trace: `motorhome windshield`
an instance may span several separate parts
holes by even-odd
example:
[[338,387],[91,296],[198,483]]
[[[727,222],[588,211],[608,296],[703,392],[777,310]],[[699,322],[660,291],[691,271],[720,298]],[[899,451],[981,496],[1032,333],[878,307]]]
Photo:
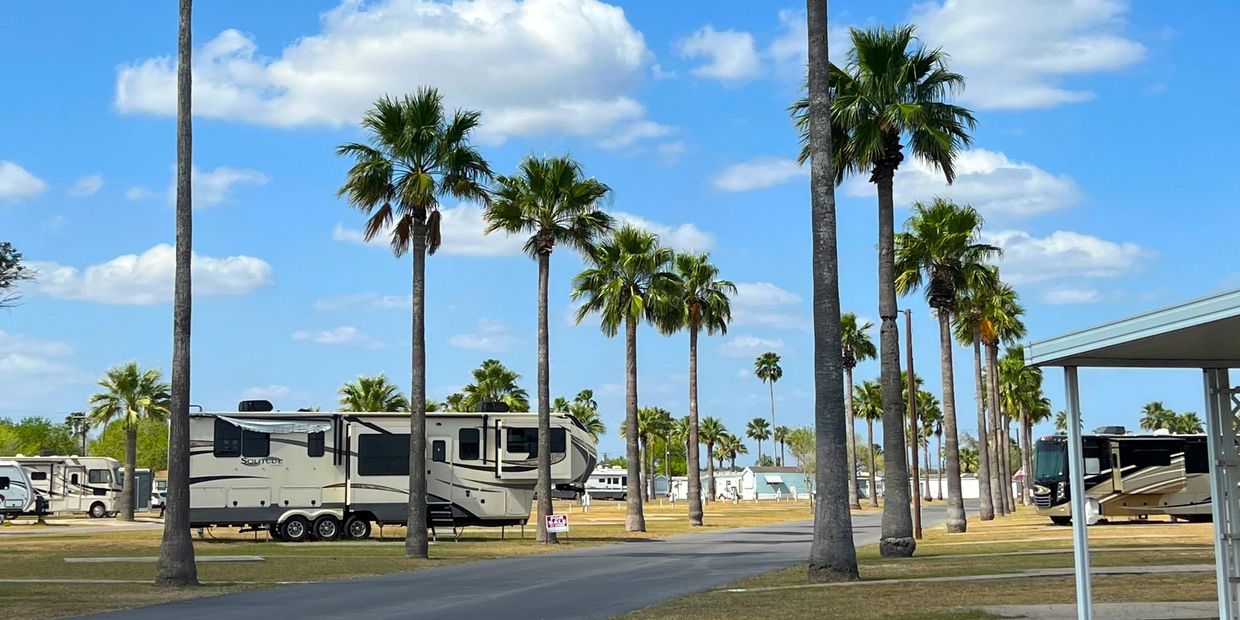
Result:
[[1034,461],[1035,479],[1040,480],[1049,480],[1066,479],[1067,463],[1066,444],[1058,441],[1048,441],[1044,440],[1037,443]]

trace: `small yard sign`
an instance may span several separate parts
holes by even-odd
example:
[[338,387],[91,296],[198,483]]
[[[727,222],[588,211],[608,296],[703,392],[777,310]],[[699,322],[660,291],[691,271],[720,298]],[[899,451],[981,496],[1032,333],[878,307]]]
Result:
[[546,531],[552,533],[559,533],[568,532],[569,530],[568,516],[564,514],[550,514],[545,517],[546,521]]

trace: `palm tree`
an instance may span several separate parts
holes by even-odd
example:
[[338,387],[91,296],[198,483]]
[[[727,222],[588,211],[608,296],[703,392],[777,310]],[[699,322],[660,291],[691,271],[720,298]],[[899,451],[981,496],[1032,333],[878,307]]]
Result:
[[741,438],[733,434],[729,433],[721,445],[723,448],[730,462],[730,468],[733,472],[737,470],[736,461],[737,456],[748,454],[748,450]]
[[1177,413],[1165,407],[1161,401],[1153,401],[1145,405],[1142,409],[1142,417],[1139,423],[1140,428],[1144,430],[1151,431],[1162,429],[1170,429],[1174,425]]
[[1203,423],[1195,412],[1186,412],[1186,413],[1178,415],[1170,431],[1177,434],[1199,434],[1204,432],[1204,428]]
[[[364,237],[368,241],[382,234],[390,234],[390,246],[396,257],[412,254],[411,389],[410,464],[424,464],[426,455],[425,262],[426,254],[434,254],[441,242],[439,201],[449,196],[464,200],[488,200],[484,184],[491,176],[490,166],[468,140],[481,119],[479,112],[459,110],[449,115],[438,90],[426,87],[400,99],[389,97],[380,98],[362,120],[362,127],[369,132],[369,144],[351,143],[338,146],[336,155],[352,157],[355,161],[337,195],[346,196],[350,204],[368,216]],[[414,466],[410,470],[406,557],[428,558],[426,467]]]
[[960,449],[960,460],[962,469],[966,472],[973,473],[978,471],[979,463],[978,451],[973,448],[964,447]]
[[707,475],[708,485],[706,496],[708,501],[714,501],[716,497],[716,488],[713,458],[715,447],[727,434],[727,430],[718,418],[708,416],[701,421],[699,432],[699,440],[706,445],[706,449],[708,469]]
[[[894,256],[894,203],[893,178],[907,150],[941,172],[949,183],[955,179],[954,160],[958,151],[972,141],[968,133],[976,123],[970,111],[945,101],[965,84],[963,76],[948,70],[946,53],[917,45],[912,25],[888,29],[850,30],[852,44],[845,67],[831,67],[831,116],[832,152],[837,183],[848,174],[867,174],[877,188],[879,240],[880,381],[883,389],[885,469],[887,481],[907,479],[903,440],[903,400],[899,392],[899,353]],[[909,556],[915,550],[906,484],[888,484],[880,551],[883,556]],[[809,100],[802,100],[791,106],[803,139],[802,161],[809,158],[812,109]]]
[[471,371],[473,382],[463,387],[463,404],[468,411],[476,411],[482,402],[503,402],[512,411],[529,411],[528,393],[517,384],[521,376],[494,358],[483,361],[478,368]]
[[762,457],[762,441],[770,439],[771,435],[771,427],[765,419],[758,417],[750,421],[747,426],[746,433],[747,437],[757,442],[757,457],[759,461]]
[[674,298],[678,311],[667,313],[661,330],[669,333],[683,328],[689,332],[689,435],[687,439],[687,475],[688,513],[691,526],[703,526],[701,482],[698,454],[699,436],[697,351],[698,335],[703,328],[708,335],[726,334],[731,317],[729,296],[737,293],[732,281],[719,279],[718,268],[710,262],[709,254],[685,254],[676,255],[675,264],[679,282]]
[[443,410],[443,405],[439,402],[433,399],[428,397],[425,401],[425,411],[429,413],[432,412],[437,412]]
[[558,397],[553,405],[554,411],[566,412],[577,421],[596,442],[600,436],[606,433],[606,427],[598,410],[598,405],[593,396],[593,391],[588,389],[580,391],[572,402],[562,397]]
[[125,474],[121,507],[122,520],[133,521],[137,497],[137,486],[135,477],[137,444],[137,431],[140,424],[149,419],[164,421],[169,415],[170,387],[163,381],[161,372],[157,369],[141,370],[137,362],[130,362],[121,366],[110,368],[96,384],[102,389],[89,398],[91,408],[87,418],[93,426],[103,427],[113,420],[118,420],[125,432],[126,441],[124,470]]
[[652,440],[665,434],[667,428],[671,423],[671,413],[665,409],[658,407],[641,407],[638,412],[638,433],[642,459],[642,485],[647,501],[653,500],[654,492],[652,482],[653,456],[650,452],[650,447]]
[[755,359],[754,366],[754,375],[769,386],[771,417],[771,426],[775,427],[775,404],[773,392],[773,388],[775,383],[782,378],[782,368],[780,365],[781,358],[776,352],[767,352],[760,355]]
[[878,507],[876,480],[876,464],[873,432],[874,422],[883,419],[883,411],[880,385],[874,381],[865,381],[856,388],[856,395],[854,415],[866,421],[867,430],[867,444],[871,447],[869,451],[868,476],[869,502],[872,507]]
[[777,443],[778,449],[778,457],[775,462],[783,463],[784,461],[785,444],[792,429],[786,426],[776,426],[773,430],[773,441]]
[[[583,252],[589,249],[597,238],[612,229],[612,218],[601,210],[601,204],[610,191],[606,185],[592,178],[586,178],[578,163],[568,157],[541,158],[529,155],[520,163],[518,175],[500,177],[485,215],[488,233],[499,230],[512,234],[530,234],[523,250],[538,262],[538,368],[537,375],[539,444],[537,493],[539,514],[550,514],[552,510],[551,486],[548,291],[550,258],[556,243]],[[537,540],[556,543],[556,535],[546,532],[545,520],[539,519]]]
[[999,393],[998,349],[1001,343],[1015,344],[1026,335],[1025,327],[1020,317],[1024,312],[1015,290],[1005,283],[1000,282],[993,286],[982,288],[980,302],[982,309],[981,336],[986,347],[987,359],[987,372],[991,418],[991,428],[990,433],[992,493],[996,504],[996,511],[1013,512],[1015,507],[1011,494],[1011,473],[1007,447],[1010,442],[1010,433],[1004,432],[1007,427],[1007,415],[1002,409]]
[[192,164],[191,61],[192,39],[192,0],[179,0],[177,87],[177,153],[175,218],[176,238],[174,277],[173,344],[169,412],[168,483],[163,533],[155,580],[155,585],[179,587],[197,585],[197,572],[189,525],[189,464],[190,350],[192,291],[191,272],[192,250],[192,219],[191,178]]
[[979,485],[979,514],[982,521],[994,520],[995,505],[991,482],[988,434],[988,425],[986,415],[987,390],[984,383],[981,326],[984,309],[982,301],[988,289],[998,281],[997,268],[991,267],[992,274],[974,279],[957,291],[955,337],[962,344],[972,346],[973,352],[975,383],[975,400],[977,416],[977,441],[982,454],[988,457],[980,460],[975,469]]
[[359,376],[354,381],[345,383],[338,391],[341,410],[351,412],[404,412],[409,410],[409,401],[400,391],[399,387],[388,380],[383,373],[376,376]]
[[[1068,415],[1066,411],[1062,410],[1055,413],[1055,426],[1057,434],[1066,434],[1068,430]],[[1082,414],[1079,426],[1083,427],[1083,416]]]
[[959,448],[955,404],[951,317],[959,291],[990,272],[984,263],[1001,253],[998,247],[976,242],[983,222],[980,214],[970,206],[959,206],[941,198],[936,198],[929,204],[915,203],[913,214],[905,224],[905,231],[896,236],[896,290],[904,295],[924,286],[928,304],[935,312],[939,323],[940,371],[942,382],[942,403],[947,456],[947,530],[957,534],[966,531],[967,525],[962,498],[959,465]]
[[625,225],[588,252],[589,266],[574,278],[573,300],[583,300],[576,317],[578,324],[591,314],[599,313],[602,332],[609,337],[615,336],[623,324],[625,329],[626,373],[626,403],[627,443],[626,450],[628,474],[626,531],[646,531],[639,487],[640,469],[638,444],[637,329],[640,322],[647,321],[656,325],[667,325],[669,309],[673,305],[680,278],[669,270],[673,261],[673,251],[660,246],[656,235]]
[[[926,472],[924,497],[928,500],[933,499],[930,482],[930,473],[931,463],[929,447],[929,441],[931,437],[942,437],[944,422],[944,414],[939,402],[932,393],[920,390],[917,394],[917,413],[920,419],[919,433],[921,436],[919,440],[923,448],[924,461],[926,465]],[[938,469],[939,489],[939,500],[945,499],[942,490],[943,465],[941,458]]]
[[458,392],[451,394],[445,398],[443,408],[444,411],[458,412],[467,412],[471,410],[470,408],[466,406],[466,399],[464,394]]
[[862,324],[855,313],[846,313],[841,316],[841,329],[842,359],[848,388],[847,395],[848,436],[849,486],[849,503],[855,508],[860,508],[858,486],[856,475],[856,446],[854,421],[856,417],[854,411],[853,371],[859,362],[877,357],[877,350],[868,332],[874,325],[867,321]]
[[[1030,452],[1031,448],[1024,430],[1033,411],[1041,406],[1038,401],[1042,400],[1042,372],[1039,368],[1026,366],[1024,360],[1024,347],[1019,345],[1008,348],[999,364],[1000,386],[1000,400],[1004,410],[1017,418],[1020,459],[1022,466],[1031,461]],[[1030,470],[1026,468],[1026,479],[1021,481],[1021,493],[1022,503],[1028,503],[1028,493],[1026,485]],[[1045,405],[1049,412],[1049,401]]]

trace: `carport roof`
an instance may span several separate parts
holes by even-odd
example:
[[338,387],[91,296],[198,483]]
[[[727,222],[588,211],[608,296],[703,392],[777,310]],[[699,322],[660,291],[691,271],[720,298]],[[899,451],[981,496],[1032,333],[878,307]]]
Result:
[[1236,368],[1240,368],[1240,288],[1090,328],[1031,343],[1026,348],[1026,363],[1036,366],[1073,367]]

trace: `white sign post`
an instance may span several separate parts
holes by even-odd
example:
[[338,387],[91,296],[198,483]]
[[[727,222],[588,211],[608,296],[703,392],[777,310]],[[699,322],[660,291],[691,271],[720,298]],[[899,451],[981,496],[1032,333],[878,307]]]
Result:
[[564,514],[551,514],[545,516],[546,524],[546,531],[549,533],[567,533],[569,529],[568,515]]

